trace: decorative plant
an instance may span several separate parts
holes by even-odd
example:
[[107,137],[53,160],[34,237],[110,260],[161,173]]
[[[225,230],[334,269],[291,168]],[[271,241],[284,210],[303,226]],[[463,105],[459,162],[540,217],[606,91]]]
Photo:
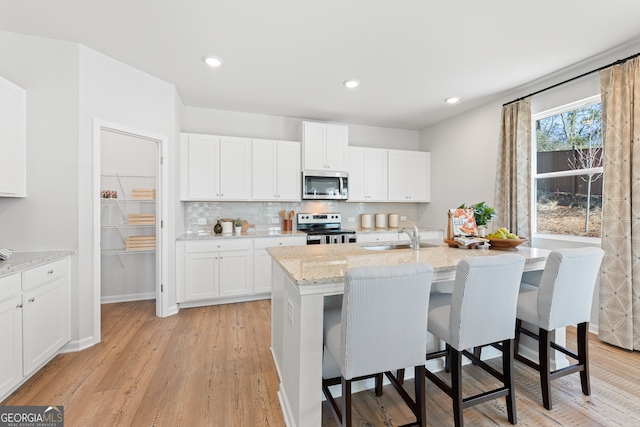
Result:
[[[480,202],[475,204],[468,207],[474,210],[474,217],[477,225],[486,227],[488,222],[494,218],[496,214],[494,208],[489,206],[484,202]],[[464,203],[459,208],[465,209],[467,208]]]
[[236,218],[234,222],[234,225],[237,227],[241,227],[243,223],[243,220],[240,218]]

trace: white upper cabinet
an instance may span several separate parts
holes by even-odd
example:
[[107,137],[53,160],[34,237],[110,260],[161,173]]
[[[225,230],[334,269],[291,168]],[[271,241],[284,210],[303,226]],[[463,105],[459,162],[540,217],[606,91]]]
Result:
[[251,166],[251,140],[246,138],[226,137],[221,137],[220,144],[220,198],[224,200],[247,200],[251,198],[251,177],[252,173]]
[[301,176],[300,143],[296,142],[264,140],[254,139],[252,143],[252,158],[253,163],[252,172],[253,176],[252,193],[252,200],[301,201]]
[[344,171],[348,171],[348,127],[343,125],[328,124],[315,122],[302,122],[302,149],[303,165],[302,169],[307,170]]
[[388,200],[399,202],[430,202],[430,153],[426,152],[407,151],[399,150],[388,150]]
[[0,76],[0,197],[26,197],[26,91]]
[[251,196],[251,140],[247,138],[225,137],[208,135],[182,134],[180,150],[180,188],[181,200],[249,200]]
[[387,185],[388,181],[387,160],[387,154],[388,150],[382,149],[350,146],[348,151],[349,155],[349,202],[382,202],[387,200]]

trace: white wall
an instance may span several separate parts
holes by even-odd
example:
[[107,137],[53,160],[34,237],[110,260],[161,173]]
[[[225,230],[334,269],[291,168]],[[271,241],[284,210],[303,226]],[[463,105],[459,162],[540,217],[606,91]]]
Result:
[[157,170],[158,148],[156,142],[142,138],[138,138],[110,131],[103,131],[101,134],[101,145],[100,149],[101,173],[112,173],[156,176]]
[[[95,255],[93,213],[98,196],[93,187],[93,177],[100,172],[94,170],[93,153],[94,120],[96,119],[167,138],[170,148],[175,146],[175,87],[165,82],[83,46],[80,46],[80,69],[79,92],[80,96],[79,123],[80,140],[79,149],[80,165],[79,169],[80,185],[78,194],[80,210],[85,213],[79,219],[80,240],[78,247],[81,260],[80,283],[88,284],[78,289],[79,318],[85,321],[80,324],[79,337],[92,337],[91,320],[95,318],[93,306],[96,278],[94,264]],[[175,246],[168,242],[169,256],[168,289],[172,292],[169,296],[169,305],[175,305],[174,279],[175,275]],[[170,205],[177,203],[176,178],[169,180],[168,196]],[[170,242],[175,238],[175,228],[170,217],[167,222]],[[169,164],[178,160],[175,158],[168,158]],[[99,337],[93,337],[96,342]]]
[[[300,125],[303,119],[278,116],[273,116],[191,107],[184,107],[181,118],[181,131],[184,132],[270,139],[278,140],[301,141],[301,134]],[[365,126],[345,123],[341,123],[349,126],[349,145],[410,150],[419,150],[420,144],[420,135],[419,131]]]
[[[99,338],[93,336],[95,271],[94,267],[93,216],[95,195],[93,189],[94,168],[93,133],[94,118],[100,119],[165,136],[176,152],[176,98],[173,86],[82,46],[76,44],[4,32],[0,32],[0,75],[27,90],[27,197],[22,199],[0,198],[0,245],[20,251],[75,249],[76,253],[71,259],[70,287],[71,291],[71,348],[89,345]],[[171,238],[175,238],[175,213],[180,206],[176,196],[175,174],[169,187],[170,202],[174,206],[167,221]],[[171,262],[166,276],[171,280],[169,289],[174,288],[175,263]],[[177,156],[169,159],[169,169],[175,173]],[[169,245],[170,261],[176,258],[173,245]],[[168,298],[175,306],[175,293]]]
[[[4,32],[0,32],[0,75],[26,89],[27,111],[27,197],[23,199],[13,199],[3,198],[0,202],[0,245],[20,251],[79,249],[79,230],[77,226],[80,214],[78,196],[79,179],[78,132],[78,113],[79,105],[78,82],[78,45],[70,43]],[[78,339],[79,307],[75,297],[80,286],[80,257],[77,253],[71,257],[70,267],[71,311],[71,339]]]

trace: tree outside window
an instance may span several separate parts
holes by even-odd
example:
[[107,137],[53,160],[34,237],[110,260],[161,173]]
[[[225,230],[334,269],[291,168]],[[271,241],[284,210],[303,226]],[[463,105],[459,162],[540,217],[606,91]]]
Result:
[[533,146],[535,150],[533,175],[535,200],[534,201],[534,229],[536,233],[593,237],[601,237],[602,195],[602,168],[603,162],[601,106],[599,96],[543,113],[538,114],[533,117],[535,140]]

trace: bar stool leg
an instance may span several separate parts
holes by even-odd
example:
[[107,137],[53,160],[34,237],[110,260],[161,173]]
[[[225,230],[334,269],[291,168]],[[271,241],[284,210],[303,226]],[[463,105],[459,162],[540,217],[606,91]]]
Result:
[[588,329],[588,322],[584,322],[579,324],[578,325],[577,332],[578,354],[579,358],[578,362],[583,368],[580,374],[582,390],[585,395],[591,395],[590,383],[589,368],[588,345],[589,334]]
[[341,411],[342,419],[340,420],[342,424],[340,425],[347,427],[351,427],[352,425],[351,395],[351,381],[342,377],[341,381],[342,385],[342,406]]
[[520,330],[522,326],[522,320],[518,319],[516,319],[515,337],[514,344],[514,355],[518,355],[519,353],[520,332]]
[[416,366],[414,372],[416,408],[416,416],[419,427],[427,427],[426,416],[426,382],[425,365],[420,366]]
[[508,419],[512,425],[517,423],[516,407],[514,374],[513,370],[514,360],[514,355],[513,340],[504,340],[502,343],[502,353],[504,386],[508,387],[509,391],[506,397],[506,403],[508,415]]
[[380,373],[376,375],[375,380],[375,395],[379,397],[383,395],[383,373]]
[[539,367],[541,383],[541,388],[543,400],[543,406],[550,411],[552,408],[551,396],[550,361],[550,351],[551,333],[543,328],[539,328]]
[[454,422],[456,427],[463,427],[463,407],[462,384],[462,356],[461,352],[449,346],[449,355],[451,371],[451,376],[452,396],[453,404]]

